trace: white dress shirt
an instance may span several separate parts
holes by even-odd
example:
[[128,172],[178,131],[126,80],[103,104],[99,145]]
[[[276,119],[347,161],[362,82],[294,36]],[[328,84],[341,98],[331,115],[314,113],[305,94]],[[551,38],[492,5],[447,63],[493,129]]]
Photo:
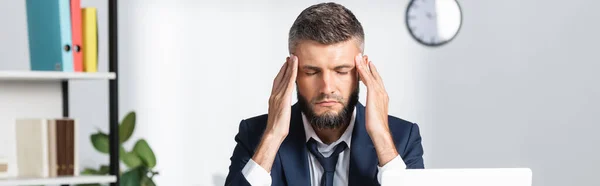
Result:
[[[343,186],[348,185],[349,168],[352,133],[354,126],[356,114],[356,109],[354,109],[349,126],[338,140],[328,145],[323,143],[307,120],[306,116],[302,112],[302,117],[306,139],[306,143],[311,138],[315,139],[317,142],[318,149],[324,157],[329,157],[334,150],[336,145],[344,141],[348,146],[348,148],[340,153],[336,167],[333,181],[333,185],[338,186]],[[270,175],[266,170],[251,159],[250,159],[242,170],[242,173],[251,186],[270,186],[272,181]],[[319,186],[324,169],[312,153],[308,152],[308,159],[310,174],[310,182],[312,186]],[[382,167],[377,166],[379,171],[377,177],[379,183],[386,179],[382,177],[383,173],[389,170],[393,172],[393,170],[401,170],[407,168],[402,159],[399,155]]]

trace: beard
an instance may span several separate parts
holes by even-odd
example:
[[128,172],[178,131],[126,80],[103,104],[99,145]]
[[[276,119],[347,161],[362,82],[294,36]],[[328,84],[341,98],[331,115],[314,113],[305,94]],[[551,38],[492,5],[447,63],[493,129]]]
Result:
[[[355,107],[358,102],[359,86],[355,86],[357,87],[351,94],[349,98],[345,102],[342,96],[338,95],[332,95],[322,94],[318,96],[309,102],[305,97],[301,95],[299,91],[297,91],[298,106],[305,115],[308,121],[314,129],[318,130],[323,129],[336,129],[348,125]],[[344,105],[342,110],[338,111],[337,114],[331,111],[326,111],[320,115],[316,114],[313,107],[313,104],[325,99],[332,99],[336,100]]]

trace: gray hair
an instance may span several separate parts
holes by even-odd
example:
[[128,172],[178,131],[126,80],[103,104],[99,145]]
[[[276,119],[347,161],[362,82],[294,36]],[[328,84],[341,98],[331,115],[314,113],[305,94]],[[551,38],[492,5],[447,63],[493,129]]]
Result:
[[288,45],[289,54],[296,50],[295,49],[298,43],[303,40],[310,40],[327,45],[334,44],[347,41],[354,38],[357,42],[360,51],[363,52],[364,48],[364,32],[361,24],[350,10],[339,4],[333,3],[320,3],[304,9],[296,19],[289,32]]

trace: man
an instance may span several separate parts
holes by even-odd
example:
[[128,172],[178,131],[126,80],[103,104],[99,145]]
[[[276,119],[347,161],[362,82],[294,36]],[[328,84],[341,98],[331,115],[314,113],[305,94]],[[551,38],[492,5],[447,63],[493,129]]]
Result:
[[[270,98],[268,114],[242,120],[235,138],[237,144],[230,159],[231,163],[225,185],[285,185],[312,186],[354,185],[359,186],[378,185],[389,175],[383,173],[408,168],[424,168],[422,156],[423,152],[418,125],[388,115],[388,96],[384,88],[383,82],[373,63],[368,60],[368,56],[362,54],[364,47],[364,33],[361,25],[352,12],[341,5],[333,3],[321,3],[307,8],[298,16],[289,33],[289,56],[274,80]],[[363,82],[367,88],[366,107],[358,103],[359,81]],[[291,99],[294,84],[296,84],[298,102],[292,106]]]

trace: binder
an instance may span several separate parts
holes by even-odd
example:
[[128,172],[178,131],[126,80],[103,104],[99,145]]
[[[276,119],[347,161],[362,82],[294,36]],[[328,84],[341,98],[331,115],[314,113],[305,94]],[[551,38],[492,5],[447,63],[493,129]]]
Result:
[[0,157],[0,179],[3,178],[7,177],[8,175],[8,168],[9,170],[8,160],[4,159],[5,158]]
[[83,72],[83,54],[81,49],[82,45],[82,32],[81,17],[81,13],[80,8],[81,10],[80,0],[70,0],[71,20],[72,38],[73,48],[72,48],[74,67],[74,72]]
[[78,147],[77,121],[71,118],[50,119],[38,118],[33,118],[29,119],[16,119],[17,162],[18,176],[23,177],[40,177],[77,176],[79,175],[79,167]]
[[0,173],[4,173],[7,172],[8,168],[8,164],[6,163],[1,163],[0,161]]
[[73,64],[72,43],[70,5],[69,0],[26,0],[26,5],[28,33],[31,70],[50,71],[58,71],[73,72],[74,69]]
[[17,154],[18,176],[23,177],[49,177],[50,173],[50,163],[48,154],[52,151],[48,147],[48,121],[43,119],[18,119],[16,125],[16,140]]
[[79,174],[79,170],[74,166],[78,166],[77,161],[77,149],[76,147],[78,144],[76,140],[77,135],[76,132],[77,128],[74,119],[57,119],[54,120],[56,127],[56,155],[57,157],[56,162],[57,168],[56,174],[59,176],[70,176]]
[[97,72],[98,58],[98,50],[97,19],[96,8],[90,7],[81,9],[82,22],[83,44],[83,54],[84,72]]

